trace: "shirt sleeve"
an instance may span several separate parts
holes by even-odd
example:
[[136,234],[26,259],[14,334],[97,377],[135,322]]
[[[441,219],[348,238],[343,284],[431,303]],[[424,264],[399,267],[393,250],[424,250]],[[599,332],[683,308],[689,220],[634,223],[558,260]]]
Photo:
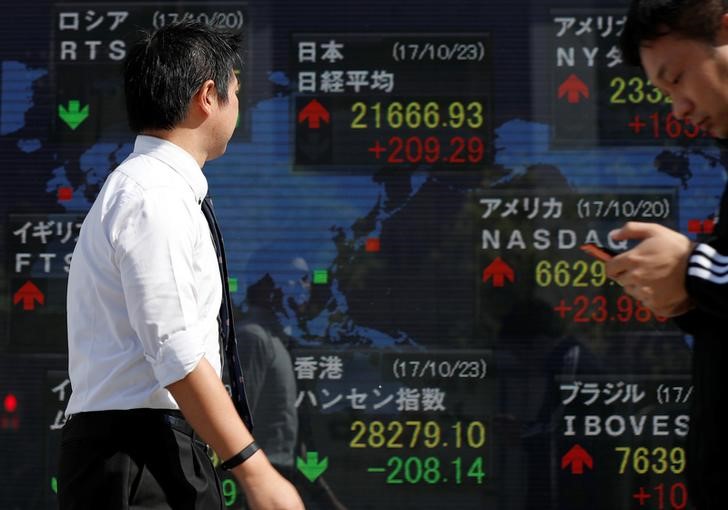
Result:
[[205,353],[195,281],[194,258],[197,239],[195,218],[177,189],[145,191],[132,205],[123,219],[115,244],[115,257],[120,273],[129,320],[142,344],[144,354],[161,386],[165,387],[183,378],[195,368]]

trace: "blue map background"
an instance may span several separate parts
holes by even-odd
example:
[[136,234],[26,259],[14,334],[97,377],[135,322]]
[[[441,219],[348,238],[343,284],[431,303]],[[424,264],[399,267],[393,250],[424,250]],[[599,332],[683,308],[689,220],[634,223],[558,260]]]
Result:
[[[439,172],[432,173],[424,166],[397,176],[397,185],[372,175],[348,174],[344,172],[298,173],[292,170],[293,131],[291,96],[281,92],[277,96],[260,100],[250,108],[252,139],[244,142],[232,139],[225,156],[206,165],[204,169],[221,220],[226,241],[230,275],[238,281],[234,300],[239,309],[246,310],[245,289],[268,275],[283,298],[276,316],[287,333],[301,345],[347,344],[387,346],[427,344],[403,323],[369,324],[352,317],[346,290],[337,275],[354,270],[345,264],[367,263],[363,257],[367,237],[380,237],[388,224],[406,213],[427,187],[446,187],[449,206],[456,212],[467,205],[474,186],[504,186],[538,166],[554,167],[573,190],[670,187],[679,188],[679,225],[684,231],[688,220],[713,217],[725,182],[725,169],[718,149],[668,149],[657,147],[621,147],[566,151],[549,149],[549,125],[512,118],[496,127],[496,160],[492,179],[458,181]],[[48,174],[45,191],[52,200],[61,186],[73,189],[72,200],[55,200],[64,211],[85,213],[105,178],[133,149],[131,140],[98,141],[79,156],[75,178],[60,157]],[[0,135],[9,137],[23,132],[26,114],[33,106],[33,84],[48,72],[17,61],[3,61],[0,79]],[[301,312],[299,306],[311,297],[313,270],[327,270],[330,278],[325,304],[314,314]],[[43,144],[37,139],[17,138],[17,150],[26,154],[41,150]],[[280,70],[269,75],[274,84],[288,86],[286,74]],[[670,165],[669,171],[660,171],[666,160]]]

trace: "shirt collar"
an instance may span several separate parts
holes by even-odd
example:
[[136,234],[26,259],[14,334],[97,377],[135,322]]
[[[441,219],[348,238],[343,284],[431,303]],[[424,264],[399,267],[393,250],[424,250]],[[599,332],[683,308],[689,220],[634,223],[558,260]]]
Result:
[[147,155],[156,159],[166,164],[183,177],[194,193],[197,201],[200,204],[207,194],[208,188],[208,183],[201,169],[195,159],[185,150],[171,142],[160,138],[146,135],[137,135],[134,146],[134,153]]

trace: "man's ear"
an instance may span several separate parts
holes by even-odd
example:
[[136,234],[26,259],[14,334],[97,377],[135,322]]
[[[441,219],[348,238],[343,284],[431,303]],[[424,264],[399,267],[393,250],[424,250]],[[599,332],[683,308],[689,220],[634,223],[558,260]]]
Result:
[[217,102],[217,92],[215,84],[213,80],[206,80],[200,87],[198,91],[193,98],[193,101],[201,111],[208,115],[211,114]]
[[719,46],[728,45],[728,13],[724,13],[721,17],[720,23],[716,36],[715,46]]

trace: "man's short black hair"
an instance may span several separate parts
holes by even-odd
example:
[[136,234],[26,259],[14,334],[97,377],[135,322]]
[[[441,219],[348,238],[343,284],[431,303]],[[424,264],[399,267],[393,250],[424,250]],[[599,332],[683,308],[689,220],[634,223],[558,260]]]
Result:
[[619,42],[620,49],[627,64],[637,66],[641,65],[640,48],[647,42],[652,41],[668,33],[675,33],[687,38],[707,41],[712,43],[715,39],[719,28],[721,15],[726,11],[727,0],[632,0],[627,17]]
[[238,51],[241,40],[240,33],[214,28],[196,21],[183,21],[167,25],[152,33],[146,33],[130,50],[124,63],[124,78],[127,114],[130,128],[136,133],[151,129],[169,130],[176,126],[186,117],[191,99],[205,81],[214,80],[219,100],[224,104],[228,102],[228,86],[234,69],[242,63]]

